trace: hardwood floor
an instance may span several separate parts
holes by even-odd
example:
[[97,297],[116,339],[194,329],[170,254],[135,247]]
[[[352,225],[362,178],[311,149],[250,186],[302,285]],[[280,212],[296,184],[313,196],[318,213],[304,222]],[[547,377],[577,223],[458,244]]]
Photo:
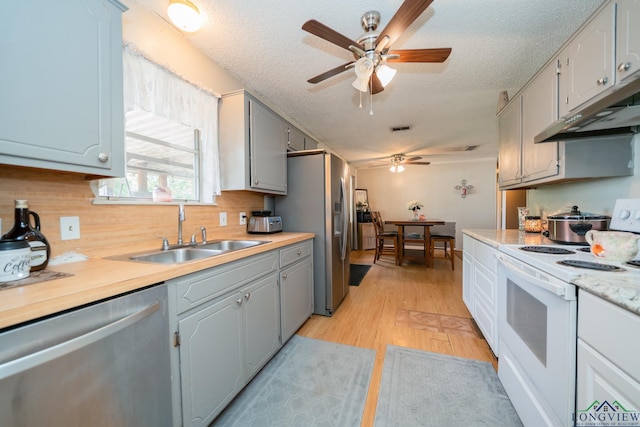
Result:
[[[452,272],[450,261],[442,258],[434,259],[434,269],[428,269],[422,264],[395,266],[393,258],[387,257],[376,262],[368,272],[359,286],[350,286],[349,293],[332,317],[314,315],[296,332],[302,336],[376,350],[376,358],[361,427],[373,426],[386,346],[389,344],[490,362],[497,370],[497,361],[475,324],[469,320],[471,316],[462,300],[462,262],[456,259],[456,269]],[[372,264],[374,250],[351,252],[351,264]]]

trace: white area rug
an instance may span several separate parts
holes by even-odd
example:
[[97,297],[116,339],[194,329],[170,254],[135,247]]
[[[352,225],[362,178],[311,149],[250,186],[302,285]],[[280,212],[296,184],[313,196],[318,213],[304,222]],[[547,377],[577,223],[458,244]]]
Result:
[[472,426],[523,426],[491,364],[467,359],[388,345],[386,351],[374,427],[405,426],[467,427]]
[[371,350],[302,337],[295,334],[279,352],[214,422],[213,426],[261,427],[274,426],[293,427],[322,426],[333,427],[360,426],[376,353]]

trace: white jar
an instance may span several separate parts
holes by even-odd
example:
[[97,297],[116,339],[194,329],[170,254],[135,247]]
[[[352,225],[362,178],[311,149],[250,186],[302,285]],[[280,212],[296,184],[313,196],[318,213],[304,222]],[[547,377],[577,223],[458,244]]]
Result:
[[28,241],[24,240],[19,240],[7,239],[5,240],[0,240],[0,283],[5,282],[23,279],[29,277],[30,271],[31,250]]

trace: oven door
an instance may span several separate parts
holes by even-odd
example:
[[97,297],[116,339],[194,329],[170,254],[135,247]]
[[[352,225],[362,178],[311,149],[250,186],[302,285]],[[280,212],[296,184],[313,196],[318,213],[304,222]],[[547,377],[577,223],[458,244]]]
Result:
[[548,275],[505,254],[499,254],[498,283],[498,315],[500,342],[499,367],[499,377],[524,424],[528,426],[572,426],[575,409],[576,332],[576,291],[575,286]]

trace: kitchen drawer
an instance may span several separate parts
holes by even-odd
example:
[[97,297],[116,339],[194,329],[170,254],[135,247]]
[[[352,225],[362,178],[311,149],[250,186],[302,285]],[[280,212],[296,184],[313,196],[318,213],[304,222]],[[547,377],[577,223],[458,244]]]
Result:
[[311,255],[312,249],[312,239],[304,242],[286,247],[280,250],[280,267],[284,267],[288,265],[292,264],[302,259]]
[[278,251],[271,251],[266,253],[253,256],[199,272],[180,277],[174,281],[177,285],[177,312],[181,313],[223,294],[226,292],[255,280],[278,269]]
[[463,251],[469,254],[472,258],[474,255],[474,247],[473,249],[474,243],[474,239],[471,237],[465,234],[463,234]]
[[640,365],[637,360],[640,353],[640,316],[580,289],[578,303],[578,336],[629,375],[637,381],[640,381]]
[[497,300],[497,279],[496,274],[487,269],[484,265],[476,263],[475,268],[475,284],[474,291],[476,299],[480,295],[486,300],[488,304],[495,305]]
[[476,260],[488,268],[493,274],[497,274],[497,260],[495,256],[497,250],[494,248],[488,245],[475,240],[474,243],[474,250],[473,255]]

